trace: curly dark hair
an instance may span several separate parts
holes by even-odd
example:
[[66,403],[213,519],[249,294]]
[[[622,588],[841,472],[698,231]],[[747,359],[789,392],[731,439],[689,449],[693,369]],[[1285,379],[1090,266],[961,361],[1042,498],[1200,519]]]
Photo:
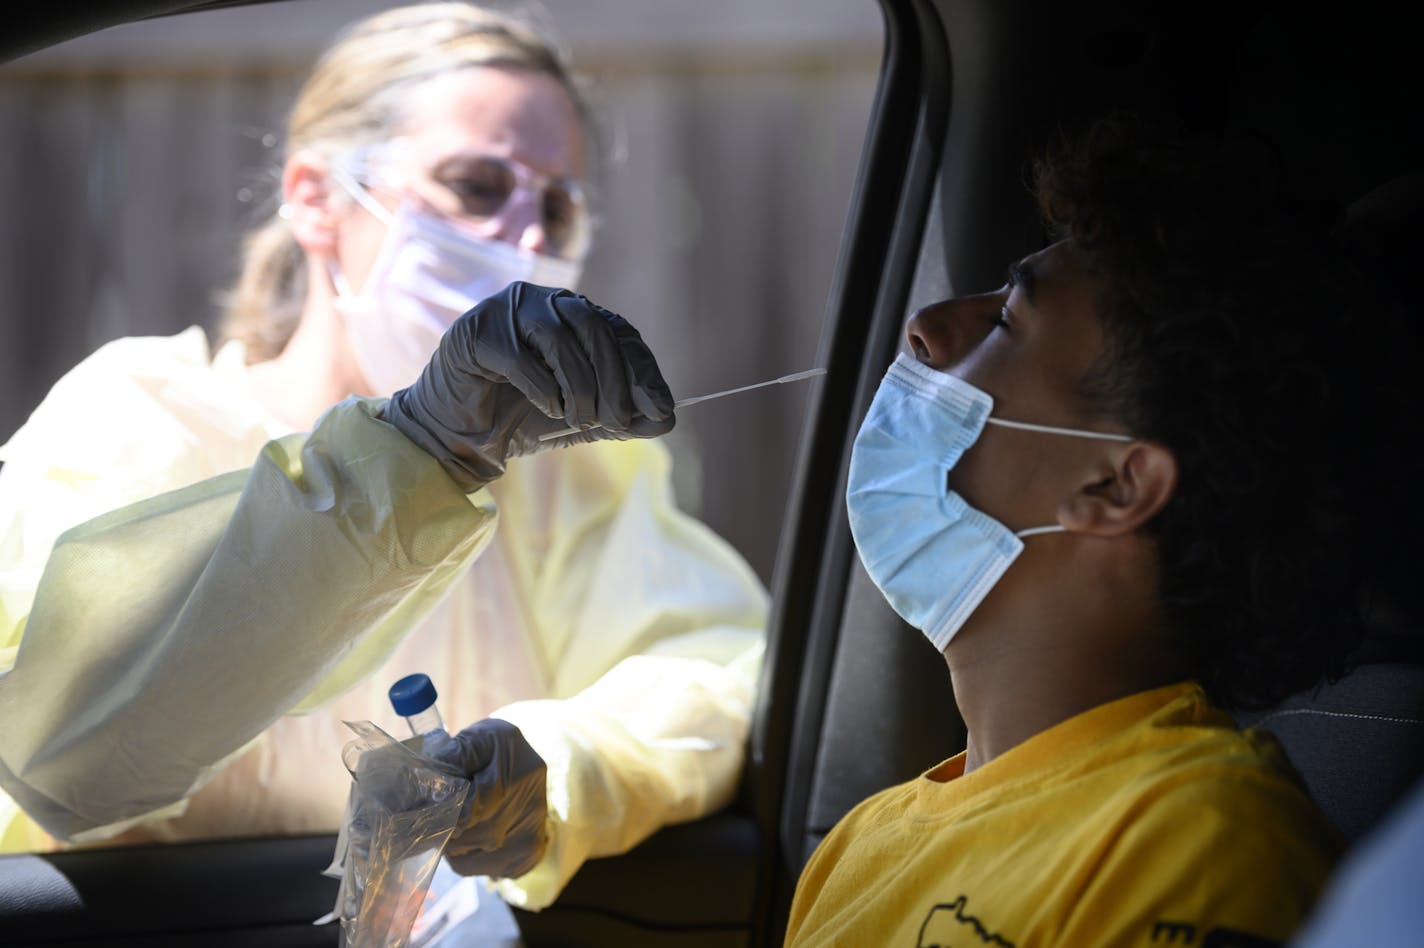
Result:
[[1371,483],[1386,456],[1371,414],[1403,404],[1384,389],[1404,379],[1387,349],[1396,343],[1376,312],[1363,312],[1359,273],[1346,252],[1343,207],[1292,195],[1279,164],[1265,145],[1245,138],[1208,145],[1128,116],[1116,115],[1100,121],[1035,164],[1039,205],[1051,231],[1073,243],[1100,284],[1107,350],[1083,385],[1090,406],[1171,449],[1180,467],[1177,491],[1149,527],[1158,548],[1160,593],[1173,633],[1212,698],[1231,707],[1261,707],[1340,673],[1361,634],[1361,598],[1376,565],[1370,533],[1385,517],[1389,485]]

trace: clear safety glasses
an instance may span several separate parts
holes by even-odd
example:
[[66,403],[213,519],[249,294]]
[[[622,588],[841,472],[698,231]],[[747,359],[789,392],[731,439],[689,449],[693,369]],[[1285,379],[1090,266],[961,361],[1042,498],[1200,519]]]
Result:
[[415,192],[434,210],[475,235],[490,237],[496,235],[512,214],[525,213],[537,220],[546,240],[543,252],[562,259],[581,260],[587,251],[593,224],[584,189],[578,180],[545,175],[514,159],[490,154],[455,153],[430,165],[419,160],[405,140],[398,140],[364,150],[350,166],[353,174],[368,185],[406,188]]

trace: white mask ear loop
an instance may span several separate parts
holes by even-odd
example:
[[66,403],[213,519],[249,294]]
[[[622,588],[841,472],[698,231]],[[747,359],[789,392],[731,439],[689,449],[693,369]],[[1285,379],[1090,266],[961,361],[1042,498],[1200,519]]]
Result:
[[348,301],[356,295],[334,260],[328,260],[327,269],[336,291],[338,305],[343,301]]
[[1052,525],[1030,528],[1015,532],[1015,536],[1021,539],[1037,535],[1060,532],[1067,532],[1065,527],[1060,524],[1054,524]]
[[[363,186],[341,164],[333,164],[330,170],[331,177],[338,183],[366,210],[388,227],[392,225],[394,217],[391,212],[372,197]],[[337,293],[338,299],[350,299],[356,295],[335,260],[328,260],[327,268]]]
[[[1135,440],[1131,435],[1092,431],[1012,421],[988,417],[986,423],[1005,427],[1045,433],[1113,441],[1126,443]],[[1067,532],[1065,527],[1061,523],[1015,531],[1015,536],[1021,539],[1033,536],[1051,533]]]
[[358,182],[343,166],[336,164],[331,167],[330,174],[359,204],[384,224],[389,226],[395,219],[391,212],[372,197],[363,185]]
[[1046,433],[1114,441],[1127,443],[1136,439],[1132,436],[1124,434],[1101,432],[1012,421],[991,417],[987,417],[986,423],[1004,427]]

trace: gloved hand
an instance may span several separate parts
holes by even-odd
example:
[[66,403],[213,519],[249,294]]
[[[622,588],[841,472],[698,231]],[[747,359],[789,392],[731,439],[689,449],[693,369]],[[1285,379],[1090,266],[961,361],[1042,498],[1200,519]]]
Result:
[[[465,312],[446,332],[434,357],[414,385],[393,394],[382,417],[437,459],[467,493],[501,476],[507,459],[562,445],[596,440],[659,436],[673,429],[673,399],[653,356],[635,329],[622,318],[571,292],[517,282]],[[571,427],[595,425],[601,426],[542,442],[539,436]]]
[[471,781],[454,834],[446,845],[445,856],[451,867],[461,874],[511,878],[529,872],[540,860],[548,843],[547,824],[546,765],[541,757],[527,742],[517,727],[504,720],[484,718],[452,737],[439,730],[425,736],[422,754],[458,768]]

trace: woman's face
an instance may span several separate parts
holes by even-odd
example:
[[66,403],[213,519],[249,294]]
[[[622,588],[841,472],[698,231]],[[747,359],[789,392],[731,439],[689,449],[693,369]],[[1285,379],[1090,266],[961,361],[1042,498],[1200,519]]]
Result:
[[[390,210],[406,199],[477,237],[499,240],[529,251],[556,256],[578,257],[586,236],[586,212],[578,184],[585,173],[582,129],[576,107],[558,79],[536,71],[495,67],[472,67],[455,72],[418,87],[411,95],[410,121],[393,136],[393,148],[377,150],[370,193]],[[338,229],[336,251],[338,265],[354,289],[361,289],[385,237],[387,226],[353,200]]]

